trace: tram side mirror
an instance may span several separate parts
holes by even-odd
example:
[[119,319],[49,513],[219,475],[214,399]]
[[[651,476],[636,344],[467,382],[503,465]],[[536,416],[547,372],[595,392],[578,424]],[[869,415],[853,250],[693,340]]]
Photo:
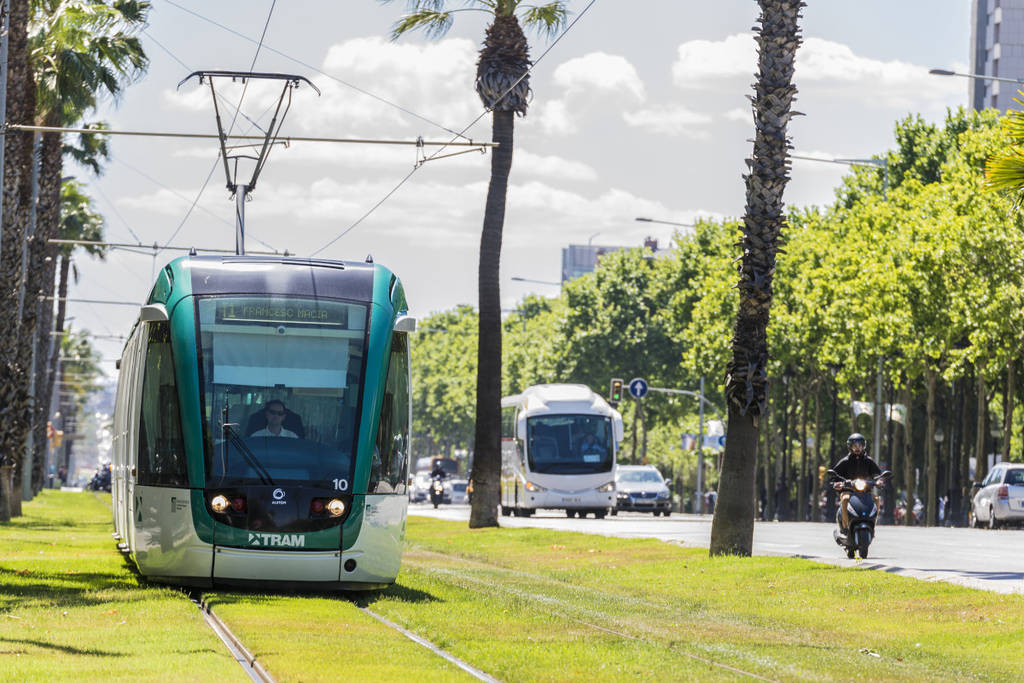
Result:
[[394,332],[404,332],[411,333],[416,331],[417,325],[417,319],[414,317],[406,315],[400,315],[395,321],[393,328]]
[[518,418],[517,423],[516,434],[517,438],[524,440],[527,438],[527,419],[524,415]]
[[150,304],[142,306],[140,312],[139,319],[142,323],[168,321],[169,317],[165,305],[157,303],[158,304]]

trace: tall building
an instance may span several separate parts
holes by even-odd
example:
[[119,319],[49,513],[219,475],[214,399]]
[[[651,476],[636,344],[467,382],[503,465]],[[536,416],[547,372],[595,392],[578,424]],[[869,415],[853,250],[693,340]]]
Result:
[[[575,245],[571,244],[567,247],[562,249],[562,270],[561,279],[562,283],[572,280],[595,270],[602,255],[631,247],[619,246]],[[671,250],[665,249],[659,249],[658,240],[647,236],[644,241],[644,247],[651,250],[656,257],[666,254]]]
[[[1024,0],[972,0],[970,73],[1017,79],[1024,78]],[[1020,108],[1013,100],[1019,89],[1012,84],[973,78],[969,81],[969,101],[975,110],[991,107],[1004,111],[1011,108]]]

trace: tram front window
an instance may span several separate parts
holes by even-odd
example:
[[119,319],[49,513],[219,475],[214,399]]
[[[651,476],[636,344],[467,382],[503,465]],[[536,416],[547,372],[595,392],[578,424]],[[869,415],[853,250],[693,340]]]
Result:
[[597,415],[551,415],[528,418],[528,441],[529,469],[536,473],[559,474],[585,474],[611,471],[614,460],[611,419]]
[[359,416],[359,403],[366,338],[367,306],[335,300],[250,296],[199,298],[198,311],[207,481],[216,485],[309,485],[350,492]]

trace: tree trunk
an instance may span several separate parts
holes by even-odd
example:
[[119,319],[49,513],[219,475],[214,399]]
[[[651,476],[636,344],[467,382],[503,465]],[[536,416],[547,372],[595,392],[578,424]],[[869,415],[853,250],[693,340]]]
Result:
[[903,391],[903,402],[905,406],[905,418],[903,446],[904,450],[903,462],[904,466],[904,479],[906,490],[906,505],[904,519],[904,525],[909,526],[913,524],[913,511],[915,500],[914,454],[913,449],[914,442],[913,435],[913,396],[909,379]]
[[[18,304],[22,281],[22,257],[30,214],[32,191],[32,132],[16,132],[4,136],[5,160],[3,183],[3,217],[0,240],[0,329],[4,330],[0,338],[0,463],[14,466],[15,487],[20,490],[20,467],[24,452],[24,437],[30,417],[28,398],[25,390],[28,368],[20,362]],[[34,121],[35,101],[35,86],[27,49],[27,25],[29,14],[28,0],[11,0],[8,30],[8,48],[6,118],[8,123],[30,124]],[[19,513],[16,496],[12,494],[0,501],[0,518]]]
[[976,417],[975,452],[976,461],[974,481],[982,481],[988,474],[986,442],[987,431],[987,407],[986,384],[984,376],[984,364],[978,364],[976,371],[977,408]]
[[1003,436],[1000,453],[1003,455],[1003,460],[1010,460],[1010,447],[1013,428],[1013,415],[1015,398],[1016,372],[1016,358],[1012,358],[1007,365],[1007,381],[1004,392]]
[[[40,298],[53,295],[56,248],[47,242],[59,234],[62,166],[62,140],[58,133],[43,134],[36,225],[30,248],[26,281],[25,312],[32,311],[31,319],[22,320],[22,343],[35,351],[27,356],[33,360],[32,378],[36,380],[32,393],[34,402],[30,428],[33,433],[32,481],[34,490],[38,491],[42,486],[44,464],[41,455],[45,453],[45,425],[49,404],[44,387],[49,365],[49,357],[53,303]],[[61,122],[59,115],[50,115],[42,123],[47,126],[59,126]]]
[[498,526],[497,513],[499,494],[501,459],[500,445],[501,413],[501,331],[499,274],[502,236],[507,190],[513,151],[514,112],[495,110],[492,114],[493,141],[500,145],[492,150],[491,173],[481,238],[478,274],[479,314],[478,362],[474,461],[472,474],[473,494],[469,527],[474,528]]
[[963,394],[961,401],[960,467],[961,503],[961,518],[963,525],[968,523],[968,516],[971,506],[970,498],[973,493],[971,484],[970,465],[971,450],[970,429],[971,421],[968,407],[969,393],[969,388],[973,383],[968,375],[963,378],[961,390]]
[[786,131],[796,90],[792,82],[797,49],[800,44],[799,28],[800,10],[804,3],[799,0],[760,0],[760,29],[755,38],[758,45],[758,72],[752,104],[755,126],[753,153],[747,161],[749,172],[745,177],[746,202],[741,243],[739,306],[732,339],[732,357],[727,368],[726,391],[729,417],[728,434],[710,543],[710,555],[735,554],[751,555],[754,518],[753,504],[759,416],[764,415],[767,398],[767,335],[778,239],[785,223],[783,195],[788,179],[789,141]]
[[812,495],[810,520],[814,522],[822,521],[820,511],[821,479],[819,475],[819,468],[821,464],[821,439],[822,435],[821,410],[821,383],[819,379],[814,400],[814,440],[813,463],[811,470]]
[[935,526],[937,522],[937,461],[936,444],[934,439],[935,431],[935,400],[937,377],[937,372],[929,366],[926,371],[927,401],[926,405],[927,425],[925,440],[926,456],[926,493],[925,505],[927,526]]

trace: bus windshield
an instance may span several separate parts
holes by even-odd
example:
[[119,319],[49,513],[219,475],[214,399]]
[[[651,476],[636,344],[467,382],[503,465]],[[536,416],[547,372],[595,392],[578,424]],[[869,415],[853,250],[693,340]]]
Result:
[[587,474],[611,471],[614,461],[611,418],[598,415],[564,415],[545,415],[528,418],[528,444],[527,448],[529,469],[537,473],[560,474]]
[[218,485],[272,484],[321,486],[341,491],[350,491],[359,416],[359,403],[366,339],[367,305],[340,301],[272,296],[229,296],[198,298],[197,306],[207,480]]

